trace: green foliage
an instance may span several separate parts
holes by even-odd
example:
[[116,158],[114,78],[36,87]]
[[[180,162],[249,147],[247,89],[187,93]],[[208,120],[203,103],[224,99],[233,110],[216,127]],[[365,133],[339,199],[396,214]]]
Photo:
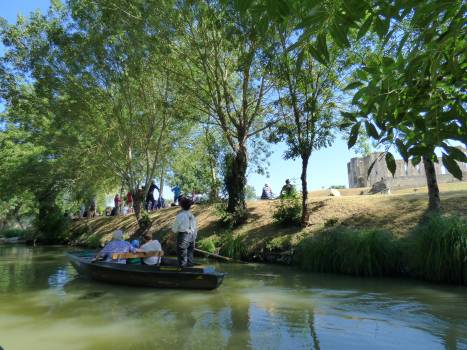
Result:
[[400,273],[401,269],[401,260],[400,247],[394,236],[389,232],[376,229],[370,230],[355,230],[339,227],[323,231],[309,238],[302,241],[297,248],[296,259],[299,265],[304,269],[317,272],[341,273],[362,276],[381,276],[396,275]]
[[220,254],[231,258],[240,260],[246,256],[247,251],[247,247],[239,236],[235,237],[230,233],[228,233],[222,236]]
[[35,222],[36,234],[35,238],[44,243],[66,243],[68,238],[67,239],[67,234],[70,221],[68,217],[64,216],[63,212],[56,206],[50,206],[52,207],[47,207],[40,210]]
[[409,262],[413,273],[424,279],[437,282],[443,282],[459,284],[467,284],[467,222],[466,218],[433,216],[425,223],[415,229],[411,237],[410,251],[411,251]]
[[300,225],[302,209],[302,205],[301,203],[300,196],[298,193],[294,193],[290,196],[281,197],[279,202],[276,206],[273,216],[274,221],[281,225],[287,226],[294,225]]
[[272,239],[266,243],[266,249],[269,251],[283,251],[287,250],[291,248],[291,236],[289,235],[284,235],[282,236],[276,237]]
[[94,234],[92,234],[88,236],[85,241],[85,246],[91,248],[97,249],[102,247],[101,241],[100,237]]
[[12,228],[8,229],[5,229],[1,231],[0,232],[0,237],[2,236],[7,238],[18,237],[22,239],[30,237],[32,233],[30,230],[28,230],[17,228]]
[[204,250],[211,253],[216,253],[217,249],[217,245],[218,246],[220,242],[218,237],[216,236],[211,236],[196,242],[196,245],[198,249]]
[[138,223],[140,228],[143,230],[147,230],[152,224],[152,222],[148,212],[144,211],[141,214],[141,216]]
[[252,200],[257,198],[255,188],[253,186],[249,185],[248,184],[245,188],[245,196],[246,200]]

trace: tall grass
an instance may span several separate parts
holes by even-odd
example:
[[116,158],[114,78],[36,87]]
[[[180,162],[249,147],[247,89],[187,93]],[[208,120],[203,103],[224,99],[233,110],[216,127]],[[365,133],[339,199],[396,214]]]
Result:
[[219,242],[220,241],[216,238],[218,237],[209,236],[211,237],[208,237],[196,242],[196,247],[200,249],[211,253],[215,253],[217,249],[216,246]]
[[235,237],[231,234],[227,234],[222,238],[221,245],[220,254],[229,257],[240,260],[246,256],[247,249],[244,243],[242,242],[241,237]]
[[318,272],[340,273],[361,276],[380,276],[395,275],[401,272],[401,260],[400,247],[394,236],[390,232],[376,229],[370,230],[356,230],[340,227],[335,228],[323,231],[309,238],[302,241],[297,248],[296,261],[301,267],[307,270]]
[[438,282],[443,282],[459,284],[467,284],[467,222],[466,218],[433,216],[426,223],[416,228],[411,235],[411,247],[412,253],[409,261],[412,273],[427,280]]

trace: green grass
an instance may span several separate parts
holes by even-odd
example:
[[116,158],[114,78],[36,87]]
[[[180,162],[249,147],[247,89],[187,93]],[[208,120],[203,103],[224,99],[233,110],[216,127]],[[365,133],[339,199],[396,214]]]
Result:
[[387,231],[375,229],[369,230],[358,230],[339,227],[322,231],[309,238],[303,240],[297,248],[296,261],[303,269],[317,272],[338,273],[348,274],[360,276],[386,276],[399,274],[401,270],[401,260],[400,247],[393,234]]
[[442,282],[460,284],[467,284],[467,220],[459,217],[446,217],[434,216],[425,223],[415,229],[410,238],[410,243],[411,251],[414,253],[409,261],[412,273],[424,279],[437,282]]

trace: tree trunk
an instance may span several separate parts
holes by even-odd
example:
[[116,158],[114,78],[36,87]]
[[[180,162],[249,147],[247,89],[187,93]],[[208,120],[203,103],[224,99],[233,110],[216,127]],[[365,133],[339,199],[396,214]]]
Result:
[[160,201],[163,196],[164,177],[165,170],[163,165],[161,168],[160,180],[159,185],[159,197]]
[[234,225],[239,225],[245,222],[247,215],[246,210],[245,195],[247,160],[247,153],[245,145],[241,145],[238,149],[236,153],[227,158],[227,164],[226,187],[228,194],[228,204],[227,211],[234,215]]
[[433,161],[427,157],[423,156],[423,161],[427,182],[428,191],[429,197],[429,201],[428,210],[432,212],[439,211],[440,209],[440,199],[439,190],[437,182],[435,169]]
[[133,202],[133,207],[135,216],[138,222],[139,224],[140,222],[141,216],[142,200],[141,196],[138,190],[137,188],[137,190],[132,192]]
[[302,155],[302,169],[301,173],[302,195],[302,207],[301,226],[305,228],[308,224],[309,215],[308,210],[308,205],[307,201],[308,201],[307,178],[307,169],[310,155]]

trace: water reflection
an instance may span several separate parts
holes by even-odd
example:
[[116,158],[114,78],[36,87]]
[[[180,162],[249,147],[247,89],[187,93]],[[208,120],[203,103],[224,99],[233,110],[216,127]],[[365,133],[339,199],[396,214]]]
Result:
[[216,291],[157,290],[116,286],[88,281],[77,277],[63,255],[64,248],[31,248],[19,247],[0,247],[0,345],[8,349],[32,348],[37,349],[167,349],[302,349],[467,349],[467,289],[447,286],[435,286],[412,281],[379,279],[361,279],[338,276],[307,274],[278,266],[252,265],[222,265],[217,268],[229,272],[224,284]]

